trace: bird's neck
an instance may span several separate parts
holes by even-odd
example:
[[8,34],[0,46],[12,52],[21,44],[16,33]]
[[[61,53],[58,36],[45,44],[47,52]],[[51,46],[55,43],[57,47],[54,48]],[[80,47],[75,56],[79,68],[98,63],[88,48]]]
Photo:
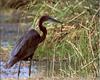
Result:
[[41,19],[39,22],[39,28],[43,33],[41,37],[41,38],[40,42],[44,41],[46,37],[47,33],[47,31],[45,27],[43,25],[43,21]]

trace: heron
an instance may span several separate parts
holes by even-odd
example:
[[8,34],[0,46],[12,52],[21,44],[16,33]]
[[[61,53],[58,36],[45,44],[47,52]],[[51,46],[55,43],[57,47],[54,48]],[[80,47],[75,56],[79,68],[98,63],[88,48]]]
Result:
[[15,63],[20,62],[19,64],[18,73],[18,79],[19,77],[20,71],[21,61],[25,61],[29,60],[30,64],[29,65],[29,78],[31,74],[31,68],[32,58],[36,49],[37,49],[38,45],[45,40],[47,34],[47,30],[43,24],[44,22],[49,20],[54,22],[61,23],[61,24],[63,23],[47,15],[45,15],[43,16],[39,19],[39,23],[38,28],[39,26],[40,31],[42,31],[42,35],[39,34],[35,29],[31,29],[24,34],[16,43],[13,49],[12,49],[10,57],[8,61],[5,66],[5,68],[11,68]]

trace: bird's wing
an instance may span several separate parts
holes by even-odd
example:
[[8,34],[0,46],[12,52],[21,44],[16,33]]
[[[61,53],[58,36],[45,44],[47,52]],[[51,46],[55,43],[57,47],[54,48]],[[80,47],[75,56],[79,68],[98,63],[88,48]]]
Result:
[[32,53],[31,49],[33,49],[33,53],[37,47],[38,43],[39,43],[40,35],[34,30],[35,31],[30,31],[20,38],[17,43],[14,47],[11,53],[11,56],[17,57],[21,57],[25,58],[25,56],[28,57],[26,56],[30,56],[30,54],[26,52],[31,51]]

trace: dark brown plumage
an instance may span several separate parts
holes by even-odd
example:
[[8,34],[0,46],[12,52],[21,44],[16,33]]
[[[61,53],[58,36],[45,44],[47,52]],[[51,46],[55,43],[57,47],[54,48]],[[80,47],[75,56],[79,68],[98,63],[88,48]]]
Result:
[[[44,22],[48,20],[50,20],[56,22],[61,23],[61,22],[54,19],[48,16],[42,16],[39,21],[39,28],[43,33],[41,37],[40,35],[36,30],[32,29],[30,30],[20,38],[14,47],[11,53],[11,56],[9,60],[5,66],[6,68],[10,68],[11,67],[16,63],[17,63],[19,60],[21,65],[21,61],[24,60],[30,60],[29,73],[29,77],[31,73],[31,61],[35,51],[38,46],[38,44],[42,42],[42,40],[43,42],[46,37],[47,33],[47,32],[46,28],[42,25],[43,23]],[[18,76],[19,78],[20,68],[20,64],[19,67]]]

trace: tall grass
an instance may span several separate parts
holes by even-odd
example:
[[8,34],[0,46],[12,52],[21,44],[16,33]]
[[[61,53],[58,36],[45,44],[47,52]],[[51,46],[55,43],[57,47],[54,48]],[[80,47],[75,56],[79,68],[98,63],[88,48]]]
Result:
[[[99,68],[100,49],[100,42],[99,38],[100,38],[99,19],[99,10],[100,10],[99,6],[98,1],[88,0],[66,0],[58,0],[53,1],[51,0],[49,3],[49,0],[45,1],[46,0],[40,1],[37,0],[33,6],[31,2],[28,6],[28,11],[34,14],[35,14],[33,21],[32,22],[34,27],[37,24],[38,20],[38,16],[45,15],[43,14],[48,14],[52,16],[57,17],[57,19],[64,22],[62,26],[62,32],[60,32],[61,28],[61,25],[58,24],[54,25],[44,24],[47,26],[48,34],[46,40],[41,44],[36,52],[35,56],[36,56],[41,60],[45,58],[50,60],[50,65],[51,75],[54,76],[56,68],[57,66],[58,68],[59,73],[60,71],[61,76],[67,76],[84,74],[92,74],[93,72],[93,75],[98,76]],[[55,63],[57,60],[59,65],[55,66],[56,65]],[[67,33],[69,34],[66,34]]]

